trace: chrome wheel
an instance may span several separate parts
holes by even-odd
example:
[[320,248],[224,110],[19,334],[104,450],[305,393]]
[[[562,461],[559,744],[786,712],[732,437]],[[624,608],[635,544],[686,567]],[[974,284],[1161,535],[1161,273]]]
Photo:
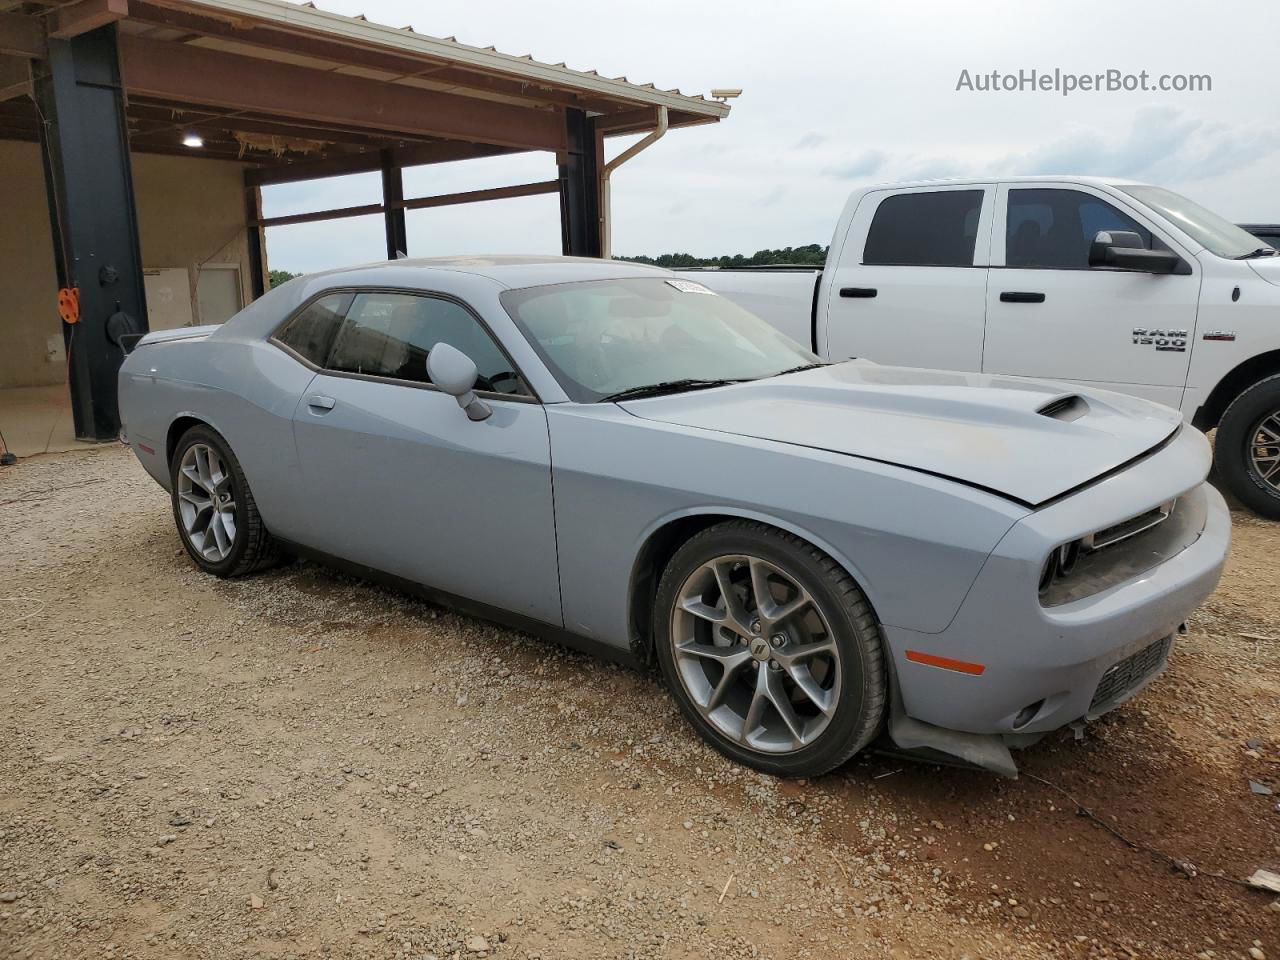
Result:
[[1280,493],[1280,409],[1262,418],[1249,435],[1249,453],[1252,469],[1263,483]]
[[680,586],[671,615],[671,643],[677,673],[686,693],[702,716],[726,737],[752,750],[775,754],[794,752],[814,742],[828,726],[839,702],[842,674],[839,649],[825,617],[812,597],[793,577],[774,564],[754,556],[731,555],[714,558],[695,569]]
[[193,549],[206,560],[215,563],[226,560],[237,541],[236,507],[230,474],[216,450],[204,443],[194,443],[184,452],[177,475],[177,494],[183,533]]

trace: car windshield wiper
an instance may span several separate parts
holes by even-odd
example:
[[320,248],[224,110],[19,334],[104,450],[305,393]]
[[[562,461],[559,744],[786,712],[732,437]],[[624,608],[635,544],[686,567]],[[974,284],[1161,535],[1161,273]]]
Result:
[[633,387],[602,397],[599,402],[614,402],[622,400],[656,396],[673,393],[715,387],[743,382],[742,380],[728,379],[705,379],[687,378]]
[[793,373],[800,372],[822,367],[830,365],[825,362],[815,362],[800,365],[780,371],[770,376],[773,377],[778,377]]
[[1277,255],[1277,250],[1268,246],[1262,246],[1249,253],[1236,257],[1237,260],[1245,260],[1273,256]]

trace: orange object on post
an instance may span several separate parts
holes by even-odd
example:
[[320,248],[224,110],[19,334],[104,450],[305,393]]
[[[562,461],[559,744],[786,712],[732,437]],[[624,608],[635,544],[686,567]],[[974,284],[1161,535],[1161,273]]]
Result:
[[59,316],[66,324],[74,324],[78,322],[80,316],[79,293],[78,288],[61,288],[58,293],[57,303]]

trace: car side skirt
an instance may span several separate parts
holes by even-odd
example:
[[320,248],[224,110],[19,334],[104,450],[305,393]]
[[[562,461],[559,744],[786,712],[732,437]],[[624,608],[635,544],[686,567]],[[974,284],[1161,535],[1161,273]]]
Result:
[[397,576],[277,537],[277,541],[288,552],[355,577],[428,601],[455,612],[485,620],[608,661],[639,670],[643,665],[632,651],[572,632],[560,626],[548,623]]

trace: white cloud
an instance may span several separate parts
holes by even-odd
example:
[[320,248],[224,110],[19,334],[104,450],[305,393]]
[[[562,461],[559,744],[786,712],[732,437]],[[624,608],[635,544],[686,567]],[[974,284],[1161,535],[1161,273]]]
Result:
[[[779,16],[777,6],[736,0],[616,2],[604,21],[586,0],[541,0],[536,4],[477,0],[318,0],[323,7],[487,46],[695,93],[724,85],[745,88],[724,123],[678,130],[618,170],[614,179],[614,245],[623,254],[680,250],[709,254],[828,241],[848,190],[864,182],[976,173],[1066,172],[1124,176],[1161,183],[1237,220],[1280,220],[1280,193],[1272,186],[1280,154],[1280,112],[1271,93],[1274,37],[1280,34],[1280,3],[1246,0],[1229,7],[1172,1],[1157,19],[1142,5],[1083,0],[1070,4],[1029,4],[1015,0],[918,0],[911,4],[860,4],[814,0],[798,15]],[[410,219],[411,254],[555,248],[560,231],[554,196],[424,211]],[[1042,70],[1211,73],[1211,94],[976,94],[954,92],[960,69],[1015,71],[1032,66]],[[382,256],[382,227],[377,217],[271,230],[269,250],[273,265],[300,270]],[[541,154],[419,169],[408,175],[411,196],[553,177],[554,158]],[[364,203],[371,186],[345,178],[269,191],[266,202],[293,211]]]

